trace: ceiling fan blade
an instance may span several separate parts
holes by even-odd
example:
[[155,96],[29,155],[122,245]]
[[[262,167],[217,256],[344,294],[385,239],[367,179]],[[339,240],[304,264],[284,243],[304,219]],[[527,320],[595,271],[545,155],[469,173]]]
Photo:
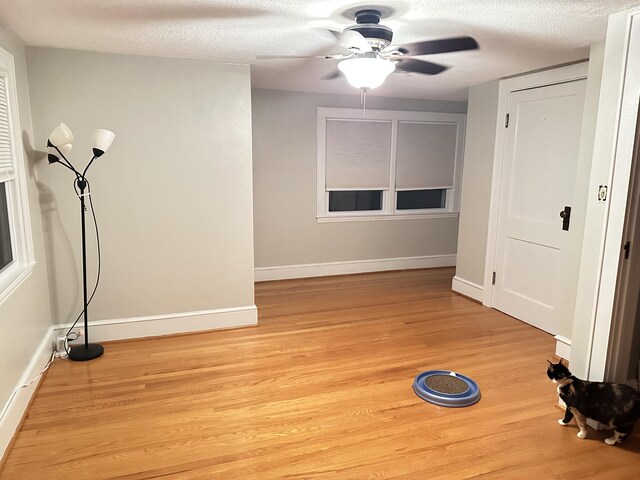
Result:
[[392,47],[405,54],[414,56],[452,52],[477,49],[480,47],[474,38],[468,36],[424,41],[400,45]]
[[408,72],[412,72],[424,74],[433,75],[438,74],[448,69],[448,67],[430,62],[426,61],[409,58],[400,58],[397,62],[397,66],[400,70]]
[[340,46],[348,50],[362,52],[369,52],[373,50],[367,41],[359,32],[352,30],[346,30],[342,32],[338,32],[331,30],[329,30],[337,39]]

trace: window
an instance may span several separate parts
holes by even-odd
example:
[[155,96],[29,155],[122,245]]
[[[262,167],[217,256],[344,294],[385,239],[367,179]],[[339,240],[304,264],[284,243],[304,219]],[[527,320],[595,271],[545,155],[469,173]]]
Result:
[[422,112],[367,110],[364,117],[361,109],[318,108],[317,215],[319,221],[365,220],[446,216],[457,216],[465,115]]
[[382,209],[382,190],[365,190],[361,191],[329,191],[329,212],[350,211],[378,211]]
[[12,57],[0,48],[0,304],[30,273],[34,263],[26,195],[26,187],[21,146],[19,122],[17,110],[17,98],[15,88],[15,77]]
[[6,193],[6,186],[4,182],[0,184],[0,272],[13,261],[13,255],[11,245],[11,235],[9,223],[8,203]]
[[399,210],[411,210],[434,209],[442,209],[446,207],[446,189],[427,189],[423,190],[415,190],[397,191],[397,204],[396,208]]

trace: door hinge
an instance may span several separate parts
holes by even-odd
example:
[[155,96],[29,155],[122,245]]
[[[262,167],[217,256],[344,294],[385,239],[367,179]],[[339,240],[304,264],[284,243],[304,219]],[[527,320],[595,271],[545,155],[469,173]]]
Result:
[[510,115],[507,112],[505,119],[505,128],[508,128],[509,124]]
[[623,248],[624,252],[624,259],[628,259],[629,258],[630,250],[630,245],[631,247],[630,241],[628,241],[624,244]]
[[495,285],[496,279],[496,272],[493,272],[492,277],[492,285]]

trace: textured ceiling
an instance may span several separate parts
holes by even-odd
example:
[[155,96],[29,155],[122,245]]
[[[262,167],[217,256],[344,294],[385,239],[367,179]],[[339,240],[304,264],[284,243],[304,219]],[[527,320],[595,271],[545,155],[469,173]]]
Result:
[[478,41],[481,50],[427,56],[423,58],[451,67],[441,75],[395,74],[370,94],[399,97],[465,100],[468,86],[523,72],[582,59],[588,57],[588,46],[604,40],[608,15],[638,5],[638,0],[393,0],[369,3],[344,0],[264,0],[260,1],[238,0],[0,0],[0,23],[18,33],[28,45],[46,46],[107,52],[216,60],[251,64],[253,85],[261,88],[350,94],[357,93],[344,79],[322,80],[323,76],[335,70],[336,61],[321,59],[284,60],[256,60],[255,55],[313,55],[321,53],[342,52],[326,29],[341,30],[355,22],[343,13],[359,6],[381,6],[386,14],[381,23],[394,29],[394,44],[450,36],[471,35]]

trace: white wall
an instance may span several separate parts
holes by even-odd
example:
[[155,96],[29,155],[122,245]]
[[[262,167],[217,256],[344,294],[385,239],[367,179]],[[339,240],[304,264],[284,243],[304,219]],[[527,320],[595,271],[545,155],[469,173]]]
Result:
[[[318,223],[316,219],[316,125],[317,107],[361,108],[359,96],[312,94],[253,89],[254,217],[256,267],[284,266],[381,259],[446,255],[455,255],[458,218],[367,221],[332,223]],[[369,95],[366,108],[462,113],[466,112],[466,104],[461,102],[429,101],[381,98]]]
[[457,255],[456,276],[457,280],[474,284],[481,287],[483,283],[487,242],[492,171],[493,167],[499,81],[497,80],[470,88],[467,118],[464,165],[462,181],[460,217]]
[[[34,157],[31,152],[33,141],[32,125],[29,101],[24,45],[10,30],[0,26],[0,46],[14,57],[19,105],[20,127],[24,146],[16,146],[24,149],[27,177],[28,196],[36,264],[32,273],[0,306],[0,411],[3,411],[14,390],[28,371],[29,365],[46,335],[51,323],[49,292],[47,281],[47,266],[39,201],[39,193],[34,172]],[[0,423],[0,458],[22,414],[22,407],[8,411]],[[30,397],[26,393],[11,404],[22,403],[23,408]],[[43,355],[47,356],[51,351],[43,351]]]
[[[91,132],[96,127],[108,128],[117,134],[111,149],[95,162],[88,174],[99,224],[102,250],[102,276],[100,286],[89,311],[91,320],[105,320],[253,306],[253,261],[250,81],[248,66],[189,60],[119,55],[30,47],[27,52],[36,144],[42,149],[51,130],[62,120],[71,128],[77,139],[69,158],[80,166],[89,161]],[[75,318],[81,306],[80,239],[79,203],[72,188],[72,173],[41,158],[37,170],[40,177],[40,192],[45,212],[54,323],[65,323]],[[88,219],[90,279],[94,279],[95,256],[92,223]]]

